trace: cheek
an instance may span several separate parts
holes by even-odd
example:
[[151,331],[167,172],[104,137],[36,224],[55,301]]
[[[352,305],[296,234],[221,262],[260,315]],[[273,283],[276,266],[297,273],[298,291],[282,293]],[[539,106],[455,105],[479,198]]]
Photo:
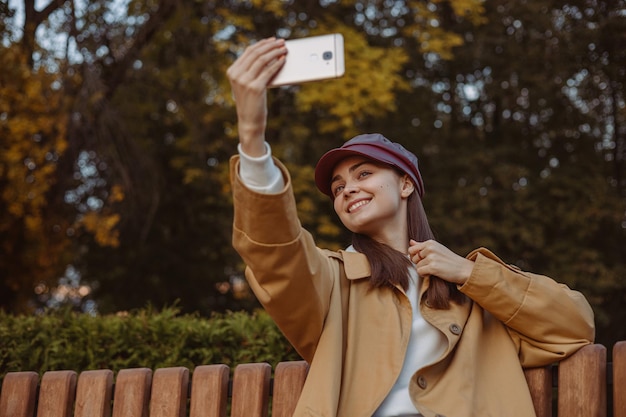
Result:
[[333,202],[333,206],[334,210],[338,215],[340,212],[340,206],[339,199],[334,199]]

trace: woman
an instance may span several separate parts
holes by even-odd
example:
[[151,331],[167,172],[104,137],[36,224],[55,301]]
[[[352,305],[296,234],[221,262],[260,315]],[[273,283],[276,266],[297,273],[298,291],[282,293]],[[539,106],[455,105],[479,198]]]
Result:
[[494,416],[535,416],[522,368],[541,366],[563,359],[594,339],[593,311],[582,295],[546,277],[525,272],[506,264],[486,249],[477,249],[464,259],[434,240],[421,204],[424,187],[416,156],[378,134],[361,135],[324,154],[316,166],[315,179],[317,187],[332,199],[335,211],[345,226],[354,233],[353,246],[337,252],[320,249],[298,221],[289,174],[279,161],[271,157],[271,148],[265,141],[267,84],[284,63],[286,51],[283,40],[270,38],[249,47],[227,71],[236,102],[240,140],[239,155],[230,160],[235,210],[233,244],[247,264],[246,276],[254,293],[301,356],[310,364],[310,370],[294,416],[388,417],[401,416]]

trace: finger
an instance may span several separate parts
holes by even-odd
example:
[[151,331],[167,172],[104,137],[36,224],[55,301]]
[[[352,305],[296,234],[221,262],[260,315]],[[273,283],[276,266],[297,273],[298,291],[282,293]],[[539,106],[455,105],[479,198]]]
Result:
[[253,79],[263,81],[265,85],[278,71],[284,64],[287,51],[284,46],[279,48],[270,50],[264,54],[259,56],[254,62],[248,73],[249,76]]
[[282,39],[269,38],[247,48],[243,55],[239,58],[233,66],[233,72],[235,76],[244,76],[248,79],[257,79],[262,72],[267,70],[267,66],[278,58],[286,53],[286,48]]
[[283,54],[272,60],[266,64],[261,65],[255,64],[255,68],[244,72],[238,75],[233,75],[230,81],[234,90],[234,95],[242,94],[246,91],[255,95],[264,94],[267,87],[270,81],[278,72],[285,62],[286,56]]
[[282,54],[272,61],[266,65],[258,75],[257,78],[260,83],[262,83],[263,87],[266,87],[270,80],[277,74],[280,69],[285,63],[286,59],[286,55]]
[[428,273],[428,268],[424,267],[416,267],[416,270],[419,276],[423,278],[429,277],[432,275],[429,271]]
[[255,56],[268,50],[271,46],[276,40],[276,38],[272,37],[270,38],[266,38],[246,47],[241,55],[235,60],[234,65],[240,66],[249,67]]
[[423,254],[418,250],[411,255],[411,261],[415,264],[417,265],[421,263],[425,258]]
[[408,250],[410,256],[417,256],[423,253],[423,251],[425,247],[425,243],[423,242],[419,242],[413,239],[410,239],[410,245]]
[[231,82],[235,81],[248,71],[251,65],[253,64],[256,54],[261,53],[270,47],[271,43],[275,41],[275,38],[267,38],[245,48],[244,52],[231,64],[227,70],[227,75]]
[[409,244],[409,251],[413,251],[414,252],[420,249],[423,245],[423,243],[421,242],[419,242],[413,239],[410,239]]

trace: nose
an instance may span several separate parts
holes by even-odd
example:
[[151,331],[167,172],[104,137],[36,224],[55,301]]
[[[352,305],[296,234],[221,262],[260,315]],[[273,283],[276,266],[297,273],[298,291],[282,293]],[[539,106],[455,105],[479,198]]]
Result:
[[344,186],[343,193],[345,197],[346,195],[346,197],[359,191],[359,188],[357,184],[347,184]]

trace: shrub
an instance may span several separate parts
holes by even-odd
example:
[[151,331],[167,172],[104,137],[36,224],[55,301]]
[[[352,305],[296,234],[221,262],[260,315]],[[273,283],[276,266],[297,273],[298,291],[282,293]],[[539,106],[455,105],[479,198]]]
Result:
[[178,309],[173,307],[158,312],[148,308],[132,313],[101,316],[92,316],[64,310],[49,311],[42,315],[28,316],[15,316],[0,312],[0,380],[9,371],[33,371],[41,373],[52,370],[73,370],[78,372],[96,369],[110,369],[115,372],[124,368],[146,367],[153,369],[174,366],[184,366],[192,370],[198,365],[222,363],[234,368],[237,364],[245,362],[269,362],[273,367],[280,361],[300,359],[298,355],[280,332],[270,317],[264,311],[215,314],[208,319],[194,315],[180,315]]

